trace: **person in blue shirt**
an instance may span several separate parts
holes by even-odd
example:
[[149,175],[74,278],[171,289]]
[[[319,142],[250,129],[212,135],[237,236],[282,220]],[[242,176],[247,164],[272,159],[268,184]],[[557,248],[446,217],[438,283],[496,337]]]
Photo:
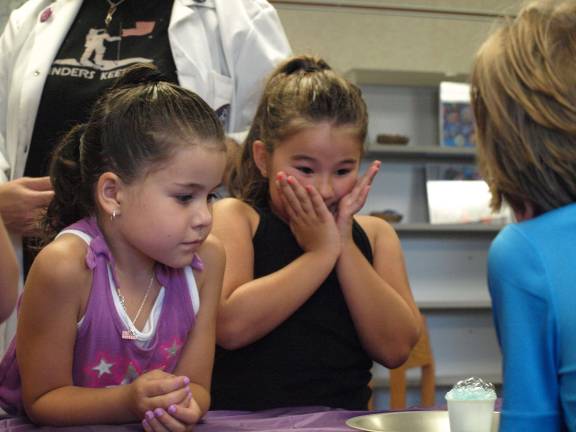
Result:
[[471,76],[472,96],[481,171],[492,191],[492,208],[499,209],[504,201],[514,209],[517,221],[502,230],[491,245],[488,260],[488,282],[493,305],[494,319],[503,357],[503,402],[499,431],[576,431],[576,73],[576,1],[557,2],[536,2],[525,6],[515,18],[509,20],[484,43],[476,55]]

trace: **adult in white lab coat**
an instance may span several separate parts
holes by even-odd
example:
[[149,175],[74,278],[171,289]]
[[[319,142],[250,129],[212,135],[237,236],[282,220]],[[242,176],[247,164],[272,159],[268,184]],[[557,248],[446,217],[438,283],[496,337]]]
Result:
[[[38,228],[37,217],[53,194],[45,172],[39,173],[54,143],[46,143],[43,133],[82,110],[74,106],[74,98],[87,90],[86,86],[93,86],[89,96],[83,103],[85,109],[123,68],[137,61],[157,62],[161,71],[165,67],[181,85],[199,94],[221,117],[229,134],[246,130],[253,116],[264,78],[278,62],[290,54],[290,47],[276,12],[266,0],[172,0],[145,1],[135,0],[30,0],[12,13],[0,39],[0,212],[21,257],[21,237],[35,234]],[[6,341],[14,332],[14,317],[0,335],[0,353],[4,351]],[[36,163],[34,174],[30,174],[28,169],[37,151],[43,152],[44,159]],[[135,40],[140,40],[139,50],[128,51]],[[52,140],[64,130],[52,130]],[[150,39],[150,48],[143,44],[142,37]],[[73,121],[83,121],[80,116]]]

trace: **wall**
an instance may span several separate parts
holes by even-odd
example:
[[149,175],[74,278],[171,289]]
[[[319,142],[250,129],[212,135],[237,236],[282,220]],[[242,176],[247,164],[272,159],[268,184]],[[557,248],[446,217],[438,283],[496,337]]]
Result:
[[2,0],[0,3],[0,31],[3,30],[10,13],[14,9],[23,4],[25,0]]
[[[434,0],[411,2],[345,0],[341,1],[318,0],[314,2],[318,6],[309,6],[273,0],[283,23],[295,53],[314,53],[326,58],[333,67],[343,72],[353,68],[408,70],[419,71],[436,71],[454,74],[467,72],[474,53],[493,26],[494,18],[486,15],[509,14],[516,11],[520,2],[516,0]],[[357,5],[357,7],[328,7],[333,3]],[[383,8],[400,7],[405,11],[377,10]],[[360,9],[361,6],[374,9]]]

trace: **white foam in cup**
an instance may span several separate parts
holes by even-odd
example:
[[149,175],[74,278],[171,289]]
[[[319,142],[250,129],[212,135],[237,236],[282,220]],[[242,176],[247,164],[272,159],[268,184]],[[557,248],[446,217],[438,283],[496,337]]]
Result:
[[492,384],[477,377],[471,377],[460,381],[446,394],[448,409],[450,428],[450,432],[491,432],[493,415],[496,397],[496,393]]
[[495,403],[495,399],[476,400],[455,400],[447,399],[450,428],[450,432],[491,432],[493,414]]

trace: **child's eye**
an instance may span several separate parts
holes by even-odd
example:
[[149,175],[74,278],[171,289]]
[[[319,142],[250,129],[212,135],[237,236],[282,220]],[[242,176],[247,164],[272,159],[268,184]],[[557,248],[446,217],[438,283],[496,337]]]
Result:
[[313,173],[313,169],[309,167],[303,166],[299,166],[301,167],[296,167],[297,170],[305,174],[311,174]]
[[350,173],[352,170],[347,168],[343,168],[336,171],[336,174],[339,176],[344,176]]
[[183,203],[187,203],[193,199],[194,198],[193,195],[189,194],[186,194],[182,195],[178,195],[175,197],[178,202]]

